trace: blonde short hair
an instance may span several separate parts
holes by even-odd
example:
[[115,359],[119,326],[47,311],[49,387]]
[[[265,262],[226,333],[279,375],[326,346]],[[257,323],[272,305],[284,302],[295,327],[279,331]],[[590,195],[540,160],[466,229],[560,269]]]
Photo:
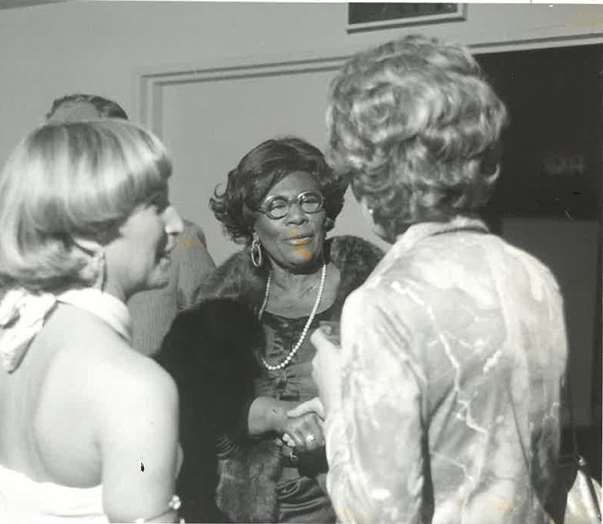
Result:
[[473,212],[488,201],[498,173],[496,168],[499,138],[508,118],[505,106],[486,80],[479,65],[465,47],[417,35],[411,35],[353,56],[341,69],[332,82],[327,119],[329,130],[329,155],[337,173],[349,174],[356,198],[365,198],[373,211],[373,218],[393,240],[410,223],[429,220],[445,220],[456,214]]
[[159,192],[167,190],[167,180],[171,173],[171,165],[164,147],[156,137],[136,125],[124,121],[106,120],[50,124],[35,129],[14,150],[0,176],[0,283],[4,286],[22,286],[33,291],[63,289],[78,283],[87,284],[95,275],[86,275],[84,269],[88,262],[81,250],[76,248],[74,237],[88,238],[105,244],[115,237],[118,228],[137,207]]

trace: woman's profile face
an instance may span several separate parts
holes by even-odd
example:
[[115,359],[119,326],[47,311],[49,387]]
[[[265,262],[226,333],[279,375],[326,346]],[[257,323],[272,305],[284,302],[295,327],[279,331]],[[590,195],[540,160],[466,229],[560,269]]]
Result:
[[[319,185],[313,176],[305,172],[298,171],[290,174],[274,185],[260,204],[262,211],[258,211],[254,229],[267,256],[276,264],[284,268],[294,271],[298,270],[302,271],[321,258],[324,239],[325,210],[321,205],[322,195]],[[281,218],[273,218],[283,215]]]
[[105,250],[107,265],[107,292],[111,286],[121,295],[127,297],[140,290],[164,287],[169,281],[170,255],[175,246],[177,235],[182,232],[183,222],[175,209],[170,205],[165,192],[160,192],[145,204],[137,207],[121,227],[119,237],[109,244]]

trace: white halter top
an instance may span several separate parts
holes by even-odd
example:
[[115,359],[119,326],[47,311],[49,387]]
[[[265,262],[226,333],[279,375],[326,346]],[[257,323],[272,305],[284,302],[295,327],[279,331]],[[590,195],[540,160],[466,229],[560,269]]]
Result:
[[70,522],[81,524],[107,524],[109,521],[103,510],[102,493],[102,485],[89,488],[73,488],[49,482],[35,482],[22,473],[0,466],[0,522],[20,524],[63,524]]
[[0,302],[0,362],[6,371],[11,373],[18,367],[26,354],[31,342],[43,327],[48,316],[58,302],[67,303],[89,312],[102,319],[126,340],[130,343],[131,337],[131,325],[130,316],[126,305],[114,296],[93,288],[72,289],[57,295],[49,293],[41,293],[33,294],[22,288],[9,289]]

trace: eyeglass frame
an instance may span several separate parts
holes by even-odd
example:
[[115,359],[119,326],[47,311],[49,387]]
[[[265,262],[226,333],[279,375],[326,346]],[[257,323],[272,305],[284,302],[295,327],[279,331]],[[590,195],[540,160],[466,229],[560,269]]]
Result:
[[[296,196],[288,199],[286,197],[279,195],[274,195],[267,198],[260,207],[255,210],[263,214],[268,218],[272,220],[279,220],[288,216],[290,212],[292,204],[296,202],[300,209],[307,214],[315,214],[324,210],[325,206],[325,199],[322,193],[315,191],[303,191]],[[272,216],[270,210],[266,209],[266,207],[275,200],[281,200],[287,203],[287,211],[281,216]],[[311,195],[319,197],[320,200],[318,209],[314,211],[307,211],[303,209],[301,199],[306,195]]]

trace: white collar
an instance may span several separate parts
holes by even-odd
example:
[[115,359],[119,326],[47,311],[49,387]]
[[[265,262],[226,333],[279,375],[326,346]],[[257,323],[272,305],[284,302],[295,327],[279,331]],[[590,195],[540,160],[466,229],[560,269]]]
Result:
[[32,341],[43,327],[49,315],[56,306],[57,302],[69,304],[91,313],[103,320],[130,344],[131,340],[131,324],[130,315],[126,305],[114,296],[96,289],[90,288],[72,289],[57,295],[50,293],[32,293],[22,288],[12,288],[5,294],[0,302],[0,362],[6,371],[10,373],[16,369],[23,359]]
[[458,215],[445,222],[424,222],[413,224],[402,234],[398,236],[397,243],[401,245],[403,250],[407,250],[411,248],[420,241],[428,237],[454,231],[475,230],[485,233],[489,232],[488,228],[481,219]]

